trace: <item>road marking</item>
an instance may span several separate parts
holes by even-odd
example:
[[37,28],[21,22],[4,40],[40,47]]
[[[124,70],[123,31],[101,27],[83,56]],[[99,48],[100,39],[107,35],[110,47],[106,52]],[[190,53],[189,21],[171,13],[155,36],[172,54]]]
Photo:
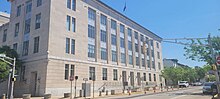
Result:
[[171,98],[171,99],[175,99],[183,97],[187,96],[186,95],[183,95],[179,96]]

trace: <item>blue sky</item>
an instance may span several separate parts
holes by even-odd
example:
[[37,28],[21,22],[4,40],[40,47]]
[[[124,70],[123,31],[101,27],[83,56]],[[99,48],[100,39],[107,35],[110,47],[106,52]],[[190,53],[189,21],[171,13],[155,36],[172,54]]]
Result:
[[[165,39],[170,38],[178,38],[191,37],[195,38],[200,37],[207,37],[210,32],[212,36],[220,36],[220,31],[217,30],[220,29],[220,0],[127,0],[127,7],[125,13],[123,11],[125,0],[100,0],[120,12],[124,14],[133,20],[150,30],[161,37]],[[178,59],[180,63],[185,64],[191,66],[200,66],[206,63],[188,60],[183,56],[184,52],[183,47],[185,46],[175,44],[163,43],[163,58],[173,58]],[[4,0],[0,0],[0,11],[5,11],[10,12],[10,4]]]

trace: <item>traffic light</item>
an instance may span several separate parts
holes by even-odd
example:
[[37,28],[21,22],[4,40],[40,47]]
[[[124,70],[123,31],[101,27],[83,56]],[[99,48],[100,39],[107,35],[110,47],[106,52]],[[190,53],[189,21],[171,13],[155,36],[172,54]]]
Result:
[[217,69],[216,65],[214,63],[212,66],[212,70],[216,71]]

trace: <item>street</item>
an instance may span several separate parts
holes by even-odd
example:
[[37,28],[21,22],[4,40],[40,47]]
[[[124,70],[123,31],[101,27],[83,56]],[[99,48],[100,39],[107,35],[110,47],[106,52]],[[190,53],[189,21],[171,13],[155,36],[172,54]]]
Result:
[[149,95],[141,94],[136,95],[124,96],[117,96],[105,98],[100,98],[103,99],[211,99],[212,96],[210,95],[203,95],[202,92],[202,86],[198,86],[200,87],[192,87],[185,89],[183,89],[176,91],[161,93]]

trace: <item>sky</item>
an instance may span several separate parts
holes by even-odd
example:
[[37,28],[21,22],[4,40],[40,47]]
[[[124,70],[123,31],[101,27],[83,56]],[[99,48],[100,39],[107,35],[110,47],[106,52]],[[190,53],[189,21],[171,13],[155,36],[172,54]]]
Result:
[[[101,0],[101,1],[105,3],[114,9],[120,12],[136,22],[140,24],[151,31],[164,39],[181,38],[203,38],[207,37],[209,33],[213,36],[220,36],[220,31],[217,30],[220,29],[220,0]],[[168,43],[162,42],[162,57],[167,58],[178,59],[180,63],[191,66],[201,66],[205,64],[204,62],[199,62],[188,59],[184,56],[184,46],[182,45]],[[7,0],[0,0],[0,11],[6,11],[10,14],[10,3],[7,2]],[[123,13],[124,6],[126,1],[126,9]]]

